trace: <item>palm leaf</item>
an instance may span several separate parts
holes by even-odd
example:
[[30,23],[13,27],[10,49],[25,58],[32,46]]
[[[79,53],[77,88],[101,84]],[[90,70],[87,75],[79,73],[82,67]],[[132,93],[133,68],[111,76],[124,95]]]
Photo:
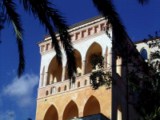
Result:
[[41,24],[45,26],[46,30],[48,30],[50,35],[51,35],[52,41],[52,43],[54,47],[57,54],[56,56],[59,63],[61,63],[61,52],[59,44],[54,31],[54,28],[51,21],[50,16],[47,15],[46,0],[20,0],[20,2],[23,2],[23,5],[26,11],[33,13],[33,14],[35,17],[39,17],[38,18],[41,23]]
[[72,47],[71,38],[67,30],[68,30],[68,26],[62,16],[60,16],[60,13],[55,9],[48,8],[49,12],[48,10],[49,16],[51,16],[51,18],[55,27],[56,27],[58,32],[59,32],[60,38],[61,41],[66,53],[67,59],[68,76],[70,78],[74,76],[74,73],[78,72],[76,70],[76,65],[74,53],[73,50],[75,49]]
[[14,2],[11,0],[4,0],[4,4],[3,4],[6,11],[7,19],[12,23],[16,37],[17,41],[19,55],[19,59],[18,72],[18,77],[20,77],[24,71],[25,66],[25,62],[23,48],[23,43],[22,38],[23,40],[22,36],[23,32],[22,26],[20,21],[20,17],[18,13],[15,10],[15,6],[16,6]]
[[113,50],[115,46],[121,48],[118,50],[123,50],[119,53],[124,53],[124,49],[126,49],[126,46],[124,46],[127,39],[129,39],[129,37],[126,31],[125,32],[125,28],[122,23],[117,12],[116,12],[114,7],[111,1],[112,0],[92,0],[93,2],[93,3],[97,9],[108,21],[112,26],[112,42],[114,42],[112,48],[113,46]]
[[59,42],[56,37],[54,32],[56,29],[58,33],[59,32],[60,39],[62,43],[66,53],[68,64],[67,63],[68,70],[68,74],[69,78],[73,77],[75,72],[76,72],[76,68],[75,59],[73,51],[73,48],[70,40],[70,36],[68,32],[68,26],[65,21],[63,17],[60,14],[58,10],[52,7],[53,5],[52,3],[47,0],[21,0],[22,3],[23,1],[23,5],[25,9],[26,10],[33,13],[34,16],[38,17],[39,21],[44,25],[49,32],[52,38],[52,43],[54,47],[57,54],[57,59],[61,64],[61,52],[59,44]]
[[149,2],[149,0],[138,0],[139,3],[143,5],[144,4]]

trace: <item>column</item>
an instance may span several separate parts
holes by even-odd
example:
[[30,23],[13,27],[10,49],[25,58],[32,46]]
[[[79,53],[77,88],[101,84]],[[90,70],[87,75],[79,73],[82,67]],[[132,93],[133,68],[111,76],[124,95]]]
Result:
[[108,64],[107,66],[108,63],[106,62],[108,62],[107,57],[108,57],[107,53],[105,54],[104,55],[104,68],[107,68]]
[[86,74],[85,73],[85,67],[86,61],[84,59],[82,62],[82,75]]
[[118,75],[121,76],[122,74],[122,66],[123,68],[122,63],[122,58],[121,57],[117,57],[116,64],[117,65],[116,68],[116,73],[120,74]]
[[44,74],[41,74],[40,77],[39,84],[39,88],[42,87],[43,87],[44,78]]
[[61,81],[64,81],[65,80],[65,76],[66,68],[64,65],[62,72],[62,76]]
[[112,53],[111,48],[108,53],[107,60],[107,66],[110,67],[112,66]]
[[52,84],[54,83],[53,79],[53,75],[52,74],[48,75],[51,77],[49,77],[50,79],[49,83]]
[[43,87],[45,87],[47,84],[48,76],[48,72],[45,72],[44,77]]

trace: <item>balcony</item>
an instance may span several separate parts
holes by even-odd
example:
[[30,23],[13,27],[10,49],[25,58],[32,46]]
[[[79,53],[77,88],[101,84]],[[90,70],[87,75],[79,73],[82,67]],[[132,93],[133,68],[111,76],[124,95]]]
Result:
[[47,97],[53,95],[51,96],[56,95],[62,93],[64,93],[68,91],[72,91],[78,89],[80,89],[84,87],[90,86],[90,78],[89,80],[90,73],[88,74],[86,74],[82,76],[77,77],[75,83],[70,83],[70,80],[66,80],[59,82],[51,84],[41,88],[39,88],[38,97],[38,98],[42,98]]
[[85,117],[78,118],[74,118],[70,120],[111,120],[103,115],[104,114],[99,113],[99,114],[90,115]]

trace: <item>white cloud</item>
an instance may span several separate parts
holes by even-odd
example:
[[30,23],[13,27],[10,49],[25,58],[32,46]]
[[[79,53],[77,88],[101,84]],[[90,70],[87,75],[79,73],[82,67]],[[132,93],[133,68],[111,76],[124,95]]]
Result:
[[16,120],[15,116],[16,118],[15,113],[16,112],[9,110],[11,111],[4,112],[0,112],[0,120]]
[[9,96],[15,99],[21,107],[23,107],[27,106],[31,104],[33,98],[32,98],[34,91],[35,86],[38,84],[38,76],[37,76],[33,74],[26,74],[24,75],[20,78],[18,79],[17,77],[13,79],[12,83],[6,86],[3,90],[3,94],[7,96]]

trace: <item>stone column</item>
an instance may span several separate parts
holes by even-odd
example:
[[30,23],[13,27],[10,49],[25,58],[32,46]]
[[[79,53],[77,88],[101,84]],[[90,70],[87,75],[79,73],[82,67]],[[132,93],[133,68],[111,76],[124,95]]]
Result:
[[43,87],[44,79],[44,74],[40,74],[39,86],[40,87],[38,88]]
[[107,61],[108,68],[109,67],[113,66],[112,65],[112,54],[111,49],[108,54]]
[[107,61],[108,54],[106,52],[104,55],[104,68],[107,68],[108,64],[107,66],[108,59]]
[[64,65],[62,72],[62,76],[61,81],[64,81],[65,80],[65,76],[66,68]]
[[45,72],[44,77],[43,87],[45,87],[47,84],[48,76],[48,72]]
[[86,62],[84,59],[82,62],[82,75],[86,74],[85,73],[85,69],[86,65],[85,66]]
[[50,77],[49,83],[52,84],[54,83],[53,79],[53,75],[51,74],[49,75]]
[[121,77],[122,73],[122,58],[120,57],[118,57],[116,61],[117,66],[116,67],[117,70],[116,71]]

